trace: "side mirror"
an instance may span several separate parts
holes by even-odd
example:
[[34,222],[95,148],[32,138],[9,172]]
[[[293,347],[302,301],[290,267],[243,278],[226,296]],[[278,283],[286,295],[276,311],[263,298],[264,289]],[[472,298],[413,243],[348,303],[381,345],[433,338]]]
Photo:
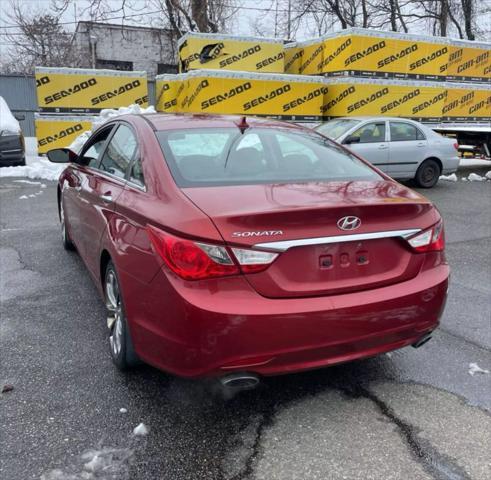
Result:
[[72,151],[66,148],[57,148],[59,149],[54,149],[47,152],[47,156],[49,161],[53,163],[63,163],[76,162],[78,158],[78,155]]
[[358,143],[360,142],[360,137],[355,136],[353,135],[349,135],[343,142],[343,144],[347,144]]

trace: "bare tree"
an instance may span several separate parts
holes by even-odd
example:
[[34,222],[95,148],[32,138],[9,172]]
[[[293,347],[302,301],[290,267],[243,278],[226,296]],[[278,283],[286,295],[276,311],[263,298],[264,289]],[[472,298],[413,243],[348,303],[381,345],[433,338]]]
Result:
[[9,53],[10,58],[15,59],[3,65],[7,71],[20,73],[32,73],[36,65],[49,66],[78,66],[78,57],[72,45],[72,34],[64,30],[59,17],[48,13],[28,12],[22,7],[20,2],[11,3],[12,13],[8,16],[13,26],[17,27],[15,32],[7,33],[6,37],[11,46]]
[[[136,11],[134,4],[126,0],[122,0],[117,8],[107,0],[87,0],[86,5],[80,12],[81,17],[89,16],[91,21],[106,21],[118,16],[122,23],[130,19],[135,23],[151,23],[152,25],[170,29],[176,36],[180,36],[189,31],[204,32],[217,32],[226,30],[228,22],[237,11],[237,8],[223,0],[143,0]],[[52,0],[52,6],[56,12],[63,13],[75,4],[78,0]]]
[[[460,0],[464,22],[465,30],[467,39],[471,40],[475,40],[475,35],[473,27],[474,23],[475,7],[475,0]],[[487,12],[482,12],[486,15],[491,13],[488,7]]]
[[423,28],[432,35],[449,36],[456,36],[473,40],[478,36],[485,37],[489,30],[481,27],[486,27],[485,23],[479,22],[475,12],[478,8],[482,20],[491,13],[491,6],[481,0],[301,0],[296,3],[297,16],[307,23],[306,18],[315,24],[313,31],[317,34],[322,34],[337,28],[345,29],[352,27],[358,27],[382,29],[389,29],[393,31],[412,32],[420,32]]

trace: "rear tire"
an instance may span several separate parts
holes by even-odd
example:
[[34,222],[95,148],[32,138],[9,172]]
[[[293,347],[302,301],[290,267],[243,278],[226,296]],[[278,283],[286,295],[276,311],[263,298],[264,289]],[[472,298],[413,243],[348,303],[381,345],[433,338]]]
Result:
[[431,188],[435,186],[438,181],[439,177],[441,173],[441,168],[439,164],[436,160],[432,159],[428,159],[423,162],[419,167],[414,178],[415,182],[418,187],[425,188]]
[[105,271],[104,289],[107,314],[107,324],[109,331],[109,346],[112,359],[117,368],[123,371],[139,363],[138,358],[135,353],[125,313],[118,275],[112,261],[109,261]]
[[59,210],[60,218],[60,222],[63,246],[65,250],[71,251],[75,250],[75,246],[71,240],[68,232],[66,226],[66,222],[63,204],[63,198],[61,195],[60,199]]

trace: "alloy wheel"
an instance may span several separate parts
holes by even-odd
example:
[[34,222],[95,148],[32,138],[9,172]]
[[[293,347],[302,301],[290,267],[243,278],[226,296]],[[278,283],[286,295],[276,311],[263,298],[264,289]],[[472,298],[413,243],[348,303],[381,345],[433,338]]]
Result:
[[117,278],[113,270],[109,270],[106,277],[106,306],[108,311],[107,318],[107,325],[110,331],[109,340],[112,354],[116,357],[119,357],[123,344],[123,327],[122,308],[119,287]]

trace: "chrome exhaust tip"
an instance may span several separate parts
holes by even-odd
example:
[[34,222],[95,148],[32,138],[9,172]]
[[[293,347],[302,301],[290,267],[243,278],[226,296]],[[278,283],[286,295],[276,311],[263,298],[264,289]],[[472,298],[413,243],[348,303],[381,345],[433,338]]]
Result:
[[431,331],[430,333],[428,333],[423,336],[414,343],[412,345],[413,348],[418,348],[422,346],[432,339],[432,335]]
[[220,382],[222,386],[231,389],[239,391],[240,390],[250,390],[258,386],[260,382],[260,378],[256,374],[248,373],[234,373],[220,378]]

